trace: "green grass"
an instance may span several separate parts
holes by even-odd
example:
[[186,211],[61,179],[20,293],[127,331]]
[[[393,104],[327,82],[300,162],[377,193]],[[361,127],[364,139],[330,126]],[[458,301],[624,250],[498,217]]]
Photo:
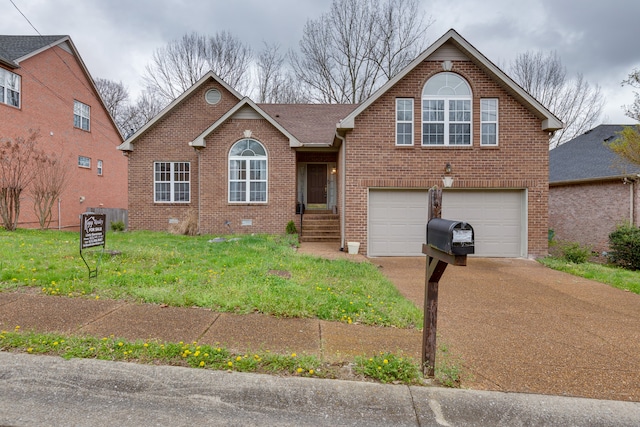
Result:
[[547,257],[539,259],[542,264],[550,268],[561,271],[581,277],[608,284],[614,287],[635,293],[640,295],[640,271],[634,271],[628,270],[618,267],[587,262],[578,264],[567,261],[563,259],[552,257]]
[[[0,351],[10,351],[38,355],[49,355],[62,357],[66,359],[79,358],[114,361],[132,362],[145,364],[179,366],[203,369],[220,370],[318,378],[365,379],[386,383],[413,385],[424,385],[419,363],[408,357],[399,356],[392,353],[381,353],[372,357],[357,356],[353,364],[353,373],[358,376],[345,376],[344,369],[351,362],[335,363],[326,363],[312,355],[299,354],[293,353],[285,355],[268,352],[235,353],[219,345],[210,345],[193,342],[187,343],[183,342],[175,343],[146,340],[130,341],[112,336],[106,337],[77,336],[52,333],[38,333],[30,331],[21,331],[18,324],[13,331],[0,330]],[[461,370],[460,366],[452,362],[445,345],[438,349],[437,359],[443,361],[437,364],[435,371],[435,379],[441,385],[447,387],[460,387]]]
[[[293,247],[297,241],[292,236],[240,235],[237,240],[220,243],[209,242],[214,236],[182,236],[153,232],[107,233],[106,252],[100,256],[101,248],[84,251],[90,267],[99,265],[98,278],[88,279],[88,271],[79,254],[79,233],[20,229],[14,232],[0,231],[0,290],[14,290],[25,286],[36,287],[46,295],[118,299],[178,306],[196,306],[209,308],[215,311],[241,313],[259,312],[276,316],[317,318],[348,323],[393,326],[405,328],[421,328],[423,314],[414,304],[402,297],[394,286],[369,262],[358,263],[347,260],[328,260],[296,253]],[[119,255],[110,255],[107,251],[120,251]]]

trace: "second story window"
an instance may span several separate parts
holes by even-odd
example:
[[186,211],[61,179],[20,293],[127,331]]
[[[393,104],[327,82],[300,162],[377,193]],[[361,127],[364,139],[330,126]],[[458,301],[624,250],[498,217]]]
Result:
[[86,131],[90,131],[90,107],[87,105],[78,101],[74,101],[74,127],[82,129]]
[[20,108],[20,97],[21,77],[18,75],[7,70],[0,68],[0,103],[2,103]]
[[472,142],[472,133],[471,129],[472,117],[472,93],[469,85],[462,77],[454,73],[444,72],[431,77],[424,86],[422,97],[422,145],[427,146],[470,146]]

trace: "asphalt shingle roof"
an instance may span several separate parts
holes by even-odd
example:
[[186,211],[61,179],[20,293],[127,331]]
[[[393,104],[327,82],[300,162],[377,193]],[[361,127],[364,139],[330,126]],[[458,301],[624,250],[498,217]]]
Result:
[[66,36],[61,35],[35,36],[13,35],[0,35],[0,60],[5,63],[11,66],[18,67],[16,60],[28,54],[58,41]]
[[336,125],[340,120],[344,118],[356,108],[358,104],[258,104],[258,106],[268,114],[301,142],[305,144],[330,144],[334,141],[336,130]]
[[623,129],[624,125],[599,125],[591,130],[551,150],[549,154],[549,183],[555,183],[569,181],[612,178],[630,174],[640,173],[640,165],[635,165],[623,160],[608,147],[608,143],[617,138],[617,133]]

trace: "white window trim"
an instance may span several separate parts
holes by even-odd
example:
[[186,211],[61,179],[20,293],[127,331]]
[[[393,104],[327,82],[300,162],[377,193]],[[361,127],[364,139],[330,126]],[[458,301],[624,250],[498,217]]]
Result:
[[[396,137],[395,146],[405,147],[414,146],[414,98],[396,98],[396,108],[395,112],[396,118],[395,125]],[[411,119],[410,121],[398,119],[398,113],[399,105],[401,101],[410,101],[411,109]],[[399,143],[399,139],[398,124],[410,124],[410,136],[411,144]]]
[[[178,161],[155,161],[153,168],[153,185],[154,203],[163,203],[186,204],[190,203],[191,199],[191,187],[190,183],[191,175],[191,171],[190,162]],[[163,163],[170,164],[170,169],[169,173],[170,179],[169,181],[160,181],[156,179],[156,165]],[[186,181],[175,181],[175,168],[176,164],[185,164],[189,165],[188,180]],[[159,182],[163,184],[170,183],[170,190],[169,192],[170,200],[158,200],[156,186]],[[188,200],[175,200],[176,191],[174,186],[177,184],[184,184],[185,182],[188,186]]]
[[[499,102],[498,98],[481,98],[480,105],[480,145],[487,147],[495,147],[499,145]],[[495,110],[496,116],[495,120],[483,120],[483,116],[482,101],[488,101],[495,101]],[[484,137],[483,128],[482,124],[495,124],[495,131],[496,139],[495,143],[491,144],[487,144],[483,143],[483,135]]]
[[[0,103],[13,107],[17,108],[21,108],[22,93],[21,92],[21,76],[10,71],[0,68],[0,89],[2,97],[2,101]],[[18,105],[14,105],[8,102],[8,94],[10,90],[18,93]],[[9,88],[7,82],[9,78],[16,78],[16,88]]]
[[[426,95],[423,93],[421,100],[421,146],[426,147],[473,147],[473,93],[469,84],[465,78],[454,73],[446,73],[449,74],[454,74],[464,82],[469,91],[469,95]],[[469,121],[449,121],[450,101],[463,100],[469,101],[469,111],[470,117]],[[444,105],[444,121],[426,121],[424,118],[425,110],[424,105],[425,101],[442,100]],[[469,144],[451,144],[449,140],[451,124],[469,124]],[[444,144],[425,143],[424,124],[443,124],[444,132]],[[426,86],[429,81],[424,85]]]
[[103,161],[101,160],[97,160],[97,164],[96,168],[97,170],[97,174],[98,176],[102,176],[103,174]]
[[[90,117],[91,113],[91,108],[89,105],[77,100],[74,100],[74,127],[88,132],[91,130],[91,121]],[[75,126],[75,116],[80,117],[80,126]],[[87,119],[87,128],[82,127],[82,119]],[[83,106],[87,108],[88,114],[87,112],[86,118],[83,112]],[[78,112],[76,112],[76,104],[81,108],[78,108]]]
[[[228,199],[228,203],[233,204],[268,204],[269,186],[269,165],[267,151],[264,145],[258,141],[252,138],[248,138],[260,144],[265,152],[265,156],[233,156],[229,155],[227,163],[228,167],[228,177],[227,182],[228,188],[227,193]],[[232,180],[231,161],[241,161],[246,162],[246,177],[242,180],[234,179],[233,182],[245,182],[245,200],[239,201],[235,200],[231,200],[231,184]],[[259,160],[265,162],[265,172],[266,178],[263,180],[251,180],[250,160]],[[251,195],[250,187],[252,182],[265,182],[265,201],[250,201],[250,193]],[[235,145],[247,139],[242,140],[238,141],[231,147],[230,154]]]

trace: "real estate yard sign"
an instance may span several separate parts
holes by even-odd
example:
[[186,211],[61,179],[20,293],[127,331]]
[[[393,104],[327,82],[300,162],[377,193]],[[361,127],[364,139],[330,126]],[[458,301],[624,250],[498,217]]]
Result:
[[106,229],[106,215],[88,212],[81,214],[80,237],[80,255],[89,271],[89,278],[97,277],[98,266],[100,259],[100,257],[94,270],[91,269],[84,257],[83,253],[83,249],[99,246],[102,246],[104,252]]

